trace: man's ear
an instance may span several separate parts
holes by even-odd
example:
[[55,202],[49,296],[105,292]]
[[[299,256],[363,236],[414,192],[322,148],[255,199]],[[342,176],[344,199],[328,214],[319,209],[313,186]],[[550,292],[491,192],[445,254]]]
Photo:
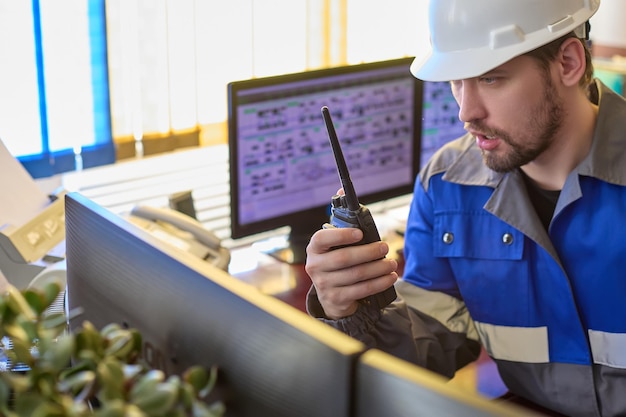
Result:
[[579,80],[584,76],[586,69],[586,64],[585,49],[580,40],[576,38],[568,38],[561,44],[559,54],[559,70],[562,83],[567,86],[573,86],[578,85]]

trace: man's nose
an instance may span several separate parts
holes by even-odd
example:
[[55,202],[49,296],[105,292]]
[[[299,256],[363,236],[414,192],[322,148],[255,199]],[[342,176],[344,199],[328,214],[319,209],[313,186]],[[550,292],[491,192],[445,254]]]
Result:
[[461,81],[454,87],[455,91],[455,97],[459,106],[459,118],[461,121],[466,123],[486,118],[486,110],[478,89],[476,84],[470,81]]

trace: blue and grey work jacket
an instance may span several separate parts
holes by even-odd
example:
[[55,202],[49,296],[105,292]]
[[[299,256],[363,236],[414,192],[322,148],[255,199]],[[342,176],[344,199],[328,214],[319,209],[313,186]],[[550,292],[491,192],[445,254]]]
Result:
[[536,403],[569,416],[609,416],[626,415],[626,101],[596,80],[593,94],[600,105],[592,147],[587,157],[569,175],[559,197],[551,223],[546,232],[528,197],[521,173],[498,174],[487,168],[473,138],[467,135],[443,147],[423,169],[416,183],[405,238],[405,274],[396,285],[400,298],[383,311],[373,311],[363,306],[352,316],[337,321],[325,320],[313,291],[307,303],[310,313],[366,343],[448,376],[476,356],[478,341],[496,362],[501,376],[509,390]]

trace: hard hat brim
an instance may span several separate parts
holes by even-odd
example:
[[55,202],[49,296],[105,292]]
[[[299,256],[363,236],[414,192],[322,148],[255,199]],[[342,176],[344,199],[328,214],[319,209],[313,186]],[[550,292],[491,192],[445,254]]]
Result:
[[426,81],[448,81],[465,79],[479,76],[506,62],[511,59],[511,52],[504,50],[496,51],[488,49],[486,50],[479,50],[461,51],[450,53],[437,53],[432,51],[422,56],[416,56],[411,65],[410,70],[413,75],[417,78]]

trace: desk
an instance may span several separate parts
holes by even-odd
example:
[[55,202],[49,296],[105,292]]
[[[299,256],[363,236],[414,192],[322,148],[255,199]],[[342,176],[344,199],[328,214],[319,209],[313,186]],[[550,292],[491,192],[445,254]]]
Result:
[[305,312],[305,302],[306,294],[311,285],[311,281],[302,264],[298,265],[292,265],[279,261],[268,254],[261,251],[253,245],[246,247],[231,249],[231,262],[230,273],[235,277],[256,287],[263,293],[274,296]]
[[[292,265],[279,261],[263,250],[263,243],[256,244],[231,249],[231,260],[229,270],[231,275],[258,288],[261,292],[274,296],[305,312],[305,301],[306,295],[311,285],[311,281],[302,264]],[[403,238],[391,230],[385,229],[384,240],[390,245],[390,252],[388,256],[398,260],[399,266],[399,274],[401,274],[403,266],[402,248]]]

